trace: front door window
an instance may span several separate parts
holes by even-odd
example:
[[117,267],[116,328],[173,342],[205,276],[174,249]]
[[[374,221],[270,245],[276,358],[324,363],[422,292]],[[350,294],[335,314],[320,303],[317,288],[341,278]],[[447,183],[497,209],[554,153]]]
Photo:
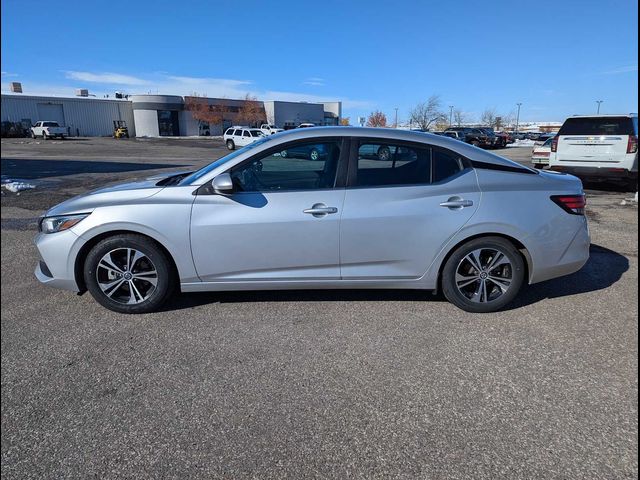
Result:
[[329,189],[334,187],[338,162],[340,155],[340,141],[328,141],[319,143],[298,143],[264,155],[260,155],[246,163],[232,169],[231,174],[237,192],[258,192]]

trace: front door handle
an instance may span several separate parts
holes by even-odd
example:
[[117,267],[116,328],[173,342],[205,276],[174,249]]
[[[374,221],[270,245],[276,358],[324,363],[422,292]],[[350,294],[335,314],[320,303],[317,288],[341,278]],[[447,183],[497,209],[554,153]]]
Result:
[[315,217],[322,217],[328,214],[334,214],[338,212],[338,209],[335,207],[329,207],[322,203],[315,203],[311,208],[303,210],[303,213],[312,215]]
[[458,210],[467,207],[473,206],[473,201],[469,200],[462,199],[461,197],[455,196],[450,198],[445,202],[440,203],[440,206],[450,208],[448,209]]

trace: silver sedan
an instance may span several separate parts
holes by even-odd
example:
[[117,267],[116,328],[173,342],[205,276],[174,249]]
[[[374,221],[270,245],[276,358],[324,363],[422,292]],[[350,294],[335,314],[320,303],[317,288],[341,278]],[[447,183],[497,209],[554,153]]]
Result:
[[[88,291],[105,307],[125,314],[155,311],[175,292],[282,289],[388,288],[441,290],[449,301],[468,312],[489,312],[503,308],[515,298],[523,283],[533,284],[575,272],[587,262],[590,239],[584,211],[585,199],[581,182],[571,175],[535,170],[458,141],[441,136],[397,130],[339,127],[296,129],[269,136],[200,169],[97,190],[54,206],[41,218],[36,243],[40,256],[35,275],[43,284],[78,292]],[[315,158],[295,152],[323,152]]]

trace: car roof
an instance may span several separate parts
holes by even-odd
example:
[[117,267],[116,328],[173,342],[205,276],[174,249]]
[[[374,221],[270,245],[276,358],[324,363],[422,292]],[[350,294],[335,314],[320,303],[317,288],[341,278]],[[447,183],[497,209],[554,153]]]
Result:
[[574,115],[568,118],[597,118],[618,117],[624,117],[633,118],[638,117],[638,113],[628,113],[624,114],[603,114],[581,115]]

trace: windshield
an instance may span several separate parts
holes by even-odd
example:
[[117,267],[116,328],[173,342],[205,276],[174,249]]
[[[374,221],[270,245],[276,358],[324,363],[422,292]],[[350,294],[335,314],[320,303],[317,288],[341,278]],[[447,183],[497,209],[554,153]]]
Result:
[[223,164],[256,147],[270,140],[270,137],[265,136],[255,141],[242,148],[231,153],[217,160],[194,172],[180,181],[179,185],[187,185],[191,184]]

